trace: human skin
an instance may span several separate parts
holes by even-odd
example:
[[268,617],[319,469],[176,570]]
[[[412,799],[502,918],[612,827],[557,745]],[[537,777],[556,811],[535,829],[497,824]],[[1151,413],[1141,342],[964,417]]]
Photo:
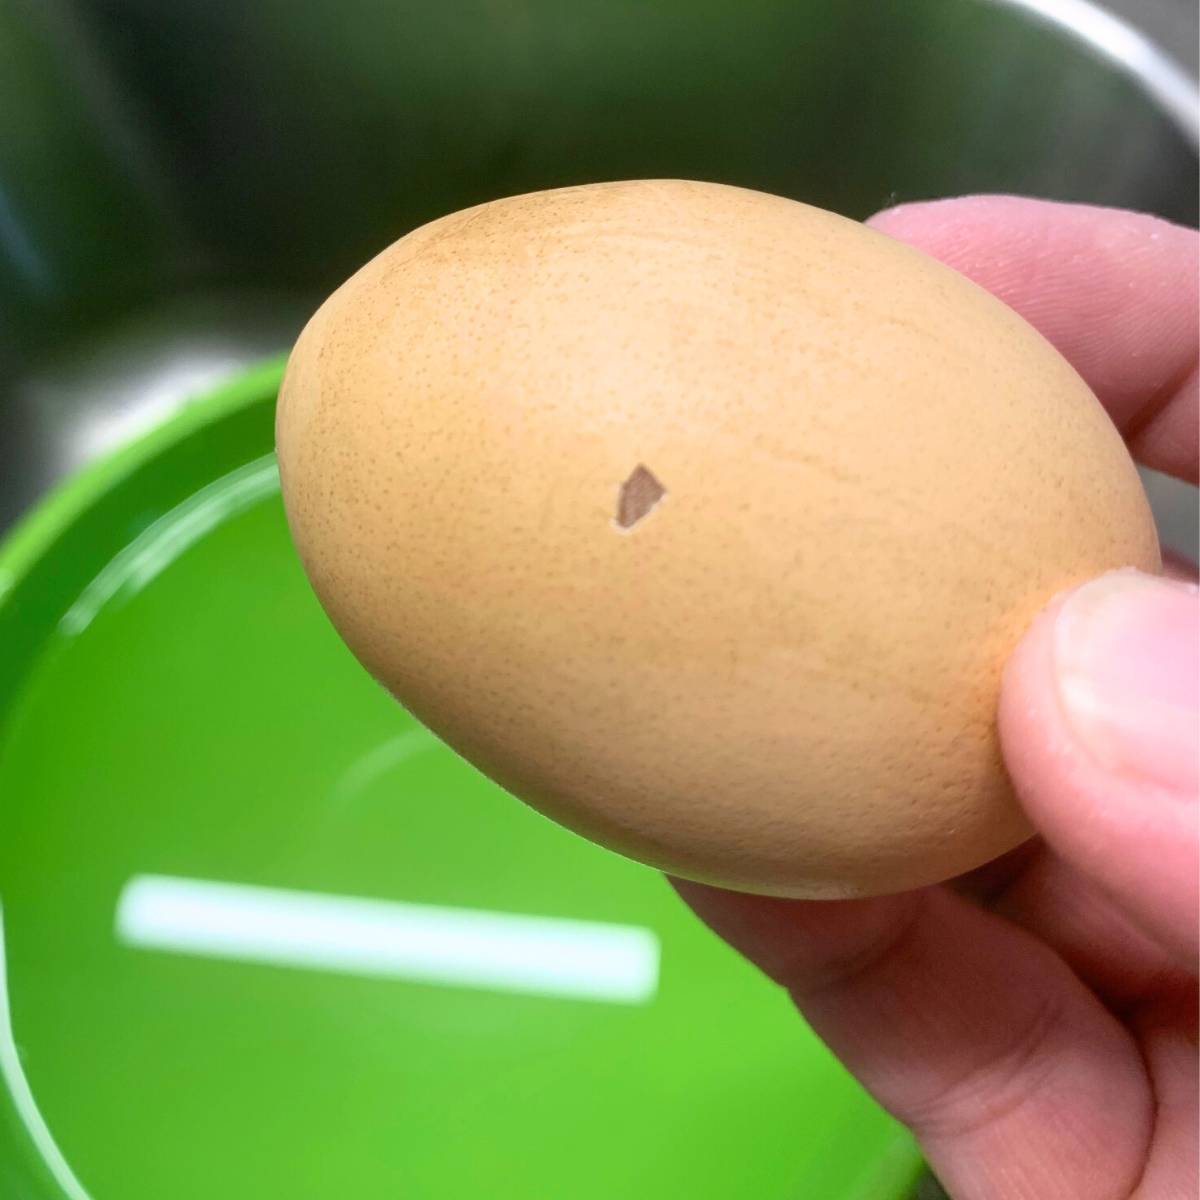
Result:
[[[788,991],[810,1024],[885,1107],[913,1129],[936,1173],[955,1200],[1184,1200],[1197,1194],[1197,965],[1200,600],[1186,568],[1173,563],[1169,580],[1120,571],[1056,598],[1034,623],[1007,664],[997,717],[1006,766],[1039,837],[1006,857],[946,886],[859,901],[788,901],[742,895],[681,881],[675,886],[703,919]],[[1095,391],[1140,463],[1197,483],[1197,282],[1200,259],[1196,233],[1138,213],[996,196],[980,196],[902,206],[877,215],[870,224],[947,262],[1007,302],[1052,341]]]

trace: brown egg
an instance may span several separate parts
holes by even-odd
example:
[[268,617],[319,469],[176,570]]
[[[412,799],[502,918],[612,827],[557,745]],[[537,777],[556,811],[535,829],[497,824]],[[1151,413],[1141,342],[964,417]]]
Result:
[[445,217],[406,236],[359,271],[315,314],[292,355],[280,401],[277,441],[289,522],[314,588],[354,653],[415,715],[499,783],[564,824],[622,853],[688,877],[760,893],[837,898],[903,889],[952,876],[1009,849],[1028,835],[999,757],[994,716],[1002,664],[1032,616],[1055,592],[1114,566],[1160,566],[1153,522],[1133,464],[1103,410],[1070,366],[1010,309],[943,266],[859,224],[782,198],[702,182],[642,181],[579,187],[506,199]]

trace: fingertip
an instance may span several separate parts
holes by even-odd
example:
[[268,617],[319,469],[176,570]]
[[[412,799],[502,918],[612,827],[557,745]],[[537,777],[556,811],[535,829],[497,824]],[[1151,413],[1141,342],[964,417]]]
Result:
[[866,224],[899,239],[920,244],[933,239],[938,240],[960,228],[968,228],[974,234],[981,232],[988,222],[1007,229],[1016,221],[1026,216],[1035,217],[1049,203],[1036,199],[1001,193],[977,193],[958,196],[903,202],[878,211],[866,220]]
[[1094,777],[1090,781],[1149,787],[1187,800],[1195,798],[1200,782],[1198,716],[1200,683],[1200,605],[1195,584],[1146,574],[1131,568],[1108,573],[1056,599],[1036,621],[1009,664],[1004,691],[1006,700],[1016,694],[1027,702],[1013,713],[1002,703],[1002,717],[1022,722],[1039,709],[1039,728],[1057,730],[1064,750]]
[[1197,760],[1200,755],[1200,719],[1197,715],[1197,630],[1200,614],[1195,586],[1127,570],[1108,574],[1056,599],[1033,623],[1006,666],[997,718],[1006,763],[1023,807],[1054,850],[1106,887],[1164,943],[1191,948],[1195,939],[1197,891]]

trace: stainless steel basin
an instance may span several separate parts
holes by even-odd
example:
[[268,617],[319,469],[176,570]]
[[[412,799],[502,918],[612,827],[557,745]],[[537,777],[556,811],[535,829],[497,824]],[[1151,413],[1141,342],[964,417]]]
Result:
[[[66,470],[133,433],[248,359],[285,347],[316,300],[368,256],[415,224],[454,208],[507,193],[598,178],[667,175],[716,179],[780,192],[859,217],[893,200],[998,189],[1142,208],[1193,225],[1198,217],[1195,87],[1153,44],[1082,0],[920,0],[862,5],[839,0],[545,0],[378,4],[377,0],[0,0],[0,458],[0,529]],[[1156,482],[1170,541],[1194,543],[1194,495]]]

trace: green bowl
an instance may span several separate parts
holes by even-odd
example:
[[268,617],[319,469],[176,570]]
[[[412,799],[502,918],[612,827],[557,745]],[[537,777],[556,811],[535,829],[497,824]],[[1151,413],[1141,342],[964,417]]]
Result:
[[371,681],[340,643],[311,594],[287,536],[273,454],[273,407],[281,366],[272,362],[194,404],[142,440],[70,480],[0,546],[0,947],[0,1194],[30,1200],[380,1200],[721,1198],[871,1200],[908,1195],[920,1165],[912,1140],[865,1095],[771,986],[698,924],[657,874],[578,839],[519,804],[445,748]]

